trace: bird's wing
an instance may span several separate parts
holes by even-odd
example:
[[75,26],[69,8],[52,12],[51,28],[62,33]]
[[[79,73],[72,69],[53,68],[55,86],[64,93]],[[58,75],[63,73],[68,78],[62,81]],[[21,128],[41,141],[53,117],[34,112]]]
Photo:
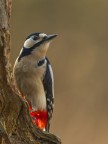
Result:
[[46,57],[47,65],[46,63],[47,67],[46,65],[46,71],[43,81],[44,88],[46,93],[46,100],[47,104],[48,116],[48,123],[46,127],[46,130],[49,131],[50,125],[50,119],[52,118],[54,103],[54,81],[52,68],[48,59]]

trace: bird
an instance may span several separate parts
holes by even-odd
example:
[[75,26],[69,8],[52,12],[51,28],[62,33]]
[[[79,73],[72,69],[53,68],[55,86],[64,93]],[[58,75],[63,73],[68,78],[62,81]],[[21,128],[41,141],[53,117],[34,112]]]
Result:
[[26,39],[20,52],[15,62],[13,69],[13,75],[15,82],[15,84],[21,94],[21,95],[27,102],[29,106],[30,114],[31,117],[33,122],[36,126],[44,131],[45,131],[49,132],[50,126],[50,122],[52,117],[54,106],[54,79],[52,67],[50,62],[46,55],[50,44],[53,39],[58,35],[56,34],[48,35],[44,33],[40,32],[36,32],[31,34],[26,38]]

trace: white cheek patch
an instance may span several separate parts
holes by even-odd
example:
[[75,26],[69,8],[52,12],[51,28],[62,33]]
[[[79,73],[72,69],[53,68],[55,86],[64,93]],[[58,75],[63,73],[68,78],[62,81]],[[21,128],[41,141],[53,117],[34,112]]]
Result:
[[29,48],[33,46],[35,43],[33,40],[33,39],[30,38],[26,40],[24,44],[25,49],[26,48]]
[[30,48],[36,44],[37,43],[41,41],[42,40],[38,40],[36,41],[31,38],[30,38],[26,40],[24,44],[25,49],[26,48]]

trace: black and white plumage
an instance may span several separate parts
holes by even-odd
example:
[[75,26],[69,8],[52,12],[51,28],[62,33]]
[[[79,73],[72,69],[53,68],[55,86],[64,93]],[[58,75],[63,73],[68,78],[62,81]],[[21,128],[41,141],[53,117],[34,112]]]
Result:
[[48,113],[48,121],[45,128],[48,132],[49,131],[50,121],[52,117],[53,110],[54,104],[54,81],[52,68],[50,63],[46,55],[49,45],[52,39],[56,37],[58,35],[47,35],[43,33],[33,33],[27,37],[23,47],[14,65],[13,73],[16,84],[16,85],[21,93],[26,99],[28,101],[31,103],[33,110],[40,111],[47,111]]
[[46,68],[45,77],[44,75],[43,83],[46,95],[47,108],[48,112],[48,123],[46,129],[49,130],[50,124],[50,120],[52,117],[54,105],[54,81],[52,68],[50,63],[48,59],[46,58],[47,63]]

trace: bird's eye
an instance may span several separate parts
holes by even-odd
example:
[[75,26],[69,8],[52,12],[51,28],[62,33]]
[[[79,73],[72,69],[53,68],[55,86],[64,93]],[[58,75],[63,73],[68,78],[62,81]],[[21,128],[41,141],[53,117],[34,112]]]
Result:
[[37,36],[33,36],[33,40],[37,40],[39,38]]

